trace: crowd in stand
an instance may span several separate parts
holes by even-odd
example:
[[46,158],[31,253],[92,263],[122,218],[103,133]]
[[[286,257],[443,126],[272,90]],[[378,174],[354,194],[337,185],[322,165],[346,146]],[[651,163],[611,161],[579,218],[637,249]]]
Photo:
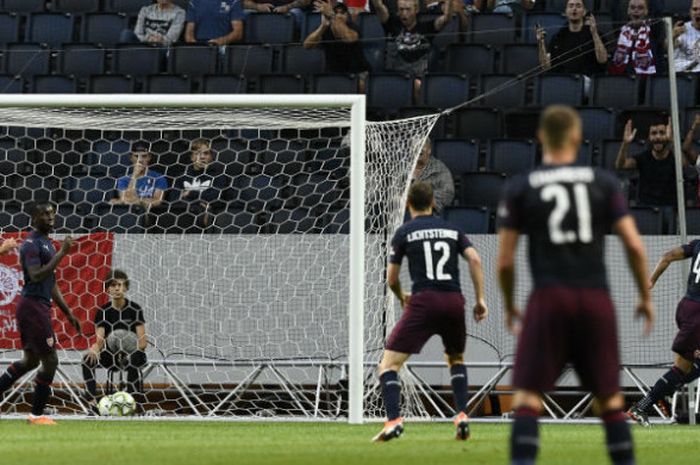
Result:
[[[358,92],[365,92],[373,76],[388,72],[399,73],[411,79],[412,103],[426,102],[425,86],[430,75],[451,70],[447,62],[445,47],[457,43],[488,45],[479,39],[480,34],[506,33],[527,43],[530,36],[537,50],[535,67],[511,78],[524,86],[524,104],[532,91],[530,78],[540,79],[540,75],[576,75],[584,82],[580,104],[596,106],[595,81],[600,76],[634,76],[633,101],[647,103],[652,80],[667,74],[666,37],[660,17],[674,13],[673,41],[675,66],[678,73],[700,72],[700,0],[688,0],[681,10],[677,1],[653,0],[630,0],[625,2],[582,0],[437,0],[431,3],[420,0],[196,0],[157,0],[144,3],[130,27],[120,32],[119,42],[181,47],[190,44],[210,44],[226,54],[228,45],[246,43],[246,21],[251,14],[290,15],[294,20],[294,36],[305,49],[321,49],[325,56],[325,72],[356,75]],[[138,140],[131,149],[133,165],[129,175],[115,182],[118,195],[110,203],[156,209],[165,201],[192,213],[201,227],[211,225],[211,203],[229,180],[206,139],[192,141],[189,179],[168,179],[148,168],[153,156],[147,142]],[[676,179],[669,128],[666,120],[669,108],[663,108],[649,121],[617,121],[616,134],[621,141],[619,153],[613,164],[624,180],[631,180],[630,198],[635,205],[667,209],[675,205]],[[441,161],[441,153],[431,153],[431,143],[426,143],[412,178],[433,181],[440,212],[465,201],[456,192],[454,179],[461,175]],[[683,145],[686,183],[697,183],[695,133],[700,121],[689,113],[687,133]],[[497,15],[514,19],[515,31],[486,29],[481,21]],[[368,30],[360,26],[369,15],[383,28],[384,41],[362,36]],[[544,18],[556,8],[561,15],[561,25],[533,23],[528,18]],[[487,90],[481,84],[482,75],[471,75],[471,96]],[[465,136],[448,128],[435,138],[459,138]],[[117,0],[94,0],[105,10],[121,3]],[[22,2],[0,0],[3,14]],[[59,11],[60,0],[46,1],[46,11]],[[697,186],[693,195],[686,195],[689,204],[697,205]],[[592,140],[595,151],[601,151],[603,140]],[[694,106],[696,102],[681,102],[681,111]],[[180,193],[165,199],[170,186]],[[664,215],[670,231],[673,212]],[[638,141],[648,142],[642,150],[634,150]],[[490,165],[479,162],[478,169],[490,171]],[[698,82],[692,78],[693,96]],[[482,155],[487,140],[481,140]],[[617,107],[615,111],[624,112],[630,109]],[[400,114],[390,111],[381,116]],[[208,180],[199,179],[204,172]]]

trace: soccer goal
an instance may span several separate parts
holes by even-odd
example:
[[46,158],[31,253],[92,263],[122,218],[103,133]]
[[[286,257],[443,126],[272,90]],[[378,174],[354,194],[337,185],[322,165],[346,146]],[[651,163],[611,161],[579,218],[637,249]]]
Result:
[[[385,269],[389,238],[403,220],[405,197],[413,165],[439,114],[391,122],[365,122],[365,97],[354,95],[54,95],[24,95],[0,99],[0,138],[4,154],[4,234],[22,234],[30,222],[21,201],[52,200],[58,205],[56,239],[69,234],[77,238],[76,250],[61,266],[58,277],[70,304],[83,321],[85,336],[77,336],[61,323],[57,327],[61,364],[50,406],[58,413],[85,413],[81,356],[94,339],[93,317],[98,306],[109,300],[100,282],[113,266],[127,272],[132,283],[127,297],[143,307],[148,340],[147,363],[139,368],[144,394],[144,410],[159,414],[207,417],[346,419],[356,424],[366,417],[382,417],[374,370],[398,309],[385,288]],[[145,141],[151,154],[148,169],[166,176],[168,183],[161,205],[114,204],[116,180],[132,173],[131,149],[135,141]],[[203,138],[224,182],[206,206],[181,203],[183,190],[202,191],[208,186],[176,185],[192,164],[192,141]],[[4,365],[19,355],[12,297],[3,300],[2,359]],[[28,405],[32,377],[29,373],[1,402],[3,412],[23,412]],[[125,370],[97,371],[98,393],[117,389]],[[19,284],[17,256],[5,257],[0,268],[16,294]]]

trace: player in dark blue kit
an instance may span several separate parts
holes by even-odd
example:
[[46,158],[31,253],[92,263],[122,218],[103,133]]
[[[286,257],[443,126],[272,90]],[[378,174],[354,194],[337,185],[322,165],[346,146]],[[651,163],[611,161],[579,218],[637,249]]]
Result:
[[666,252],[656,266],[650,279],[652,288],[660,277],[672,262],[691,258],[686,294],[679,303],[676,310],[676,322],[679,330],[672,344],[672,350],[675,354],[674,366],[657,381],[644,398],[638,402],[628,411],[628,415],[638,423],[644,426],[649,426],[648,413],[655,404],[667,396],[671,396],[684,385],[689,383],[700,377],[700,240],[695,240]]
[[648,286],[646,253],[615,176],[598,168],[574,166],[582,136],[581,120],[572,108],[552,105],[543,112],[538,133],[543,149],[543,166],[514,178],[507,184],[499,210],[499,248],[498,269],[509,329],[516,332],[521,314],[514,302],[514,256],[520,234],[528,235],[529,261],[534,284],[520,332],[513,374],[515,415],[511,435],[511,465],[533,465],[539,448],[538,416],[542,409],[542,394],[552,389],[566,363],[571,361],[578,374],[582,385],[594,395],[594,406],[604,422],[609,455],[615,465],[635,464],[632,439],[619,386],[619,361],[615,312],[610,298],[603,255],[605,235],[612,229],[619,235],[626,250],[639,292],[638,315],[646,318],[646,331],[650,331],[654,315]]
[[58,359],[55,347],[56,340],[51,323],[51,300],[55,302],[75,329],[80,333],[80,324],[67,305],[56,283],[54,271],[62,259],[68,254],[73,241],[69,236],[64,240],[60,249],[57,253],[48,236],[52,230],[55,220],[55,208],[49,203],[40,203],[35,206],[32,213],[32,225],[34,229],[23,242],[20,248],[20,260],[24,274],[24,284],[21,297],[16,308],[16,317],[23,347],[23,358],[19,361],[12,363],[7,370],[0,378],[0,394],[4,393],[16,381],[29,371],[42,364],[36,376],[31,415],[27,418],[30,424],[49,425],[56,423],[50,418],[42,414],[51,392],[51,386],[58,364]]
[[[454,420],[457,432],[456,437],[463,440],[469,438],[469,426],[466,411],[468,382],[463,356],[466,340],[465,301],[461,291],[458,259],[462,255],[469,264],[476,300],[473,312],[476,322],[484,320],[488,312],[484,299],[483,273],[479,256],[466,236],[441,218],[433,216],[434,199],[431,184],[416,181],[411,187],[408,196],[408,207],[412,220],[399,228],[392,239],[387,275],[388,285],[401,304],[404,311],[387,341],[379,369],[382,394],[388,419],[381,432],[374,437],[373,441],[387,441],[400,436],[403,431],[403,421],[400,415],[400,383],[398,379],[398,372],[411,354],[418,353],[433,334],[441,335],[450,371],[457,414]],[[413,286],[411,295],[403,293],[399,277],[403,257],[407,257]]]

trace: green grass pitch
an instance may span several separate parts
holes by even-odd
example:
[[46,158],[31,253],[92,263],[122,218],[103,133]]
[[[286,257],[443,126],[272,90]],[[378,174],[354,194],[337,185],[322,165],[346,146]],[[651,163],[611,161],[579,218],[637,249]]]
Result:
[[[31,426],[20,421],[0,420],[0,463],[11,465],[37,464],[66,465],[98,464],[103,465],[194,465],[199,464],[276,465],[348,465],[507,464],[508,436],[510,426],[506,424],[472,424],[472,438],[465,443],[453,440],[451,423],[407,423],[405,437],[383,444],[371,444],[370,439],[380,428],[379,424],[356,426],[337,423],[246,423],[133,421],[119,422],[97,421],[63,421],[54,427]],[[600,465],[609,463],[604,450],[602,428],[598,425],[543,425],[541,431],[540,464]],[[700,429],[686,426],[656,426],[649,429],[634,428],[638,465],[696,464],[700,453]]]

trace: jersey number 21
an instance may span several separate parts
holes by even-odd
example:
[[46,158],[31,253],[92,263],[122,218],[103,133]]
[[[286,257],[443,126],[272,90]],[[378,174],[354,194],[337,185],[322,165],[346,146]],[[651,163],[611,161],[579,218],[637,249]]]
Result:
[[573,195],[576,208],[578,231],[567,230],[567,231],[562,230],[562,223],[565,217],[571,208],[571,197],[569,192],[566,187],[560,184],[551,184],[546,186],[541,190],[540,197],[545,202],[555,201],[555,205],[549,216],[548,223],[550,239],[553,244],[561,244],[577,242],[590,243],[593,239],[591,220],[591,211],[588,190],[587,186],[582,183],[575,183],[573,186]]

